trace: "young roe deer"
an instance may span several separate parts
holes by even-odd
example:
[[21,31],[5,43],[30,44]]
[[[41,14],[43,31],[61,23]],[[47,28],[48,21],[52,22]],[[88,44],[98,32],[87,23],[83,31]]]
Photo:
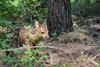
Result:
[[[24,46],[28,49],[30,49],[31,45],[30,46],[30,41],[34,42],[39,40],[41,38],[49,38],[48,31],[47,27],[46,22],[43,22],[42,24],[35,20],[35,28],[29,29],[31,30],[26,30],[26,29],[22,27],[19,29],[19,33],[17,34],[20,35],[16,38],[19,38],[17,41],[19,40],[25,44],[22,46]],[[16,47],[19,47],[19,44],[16,44]]]

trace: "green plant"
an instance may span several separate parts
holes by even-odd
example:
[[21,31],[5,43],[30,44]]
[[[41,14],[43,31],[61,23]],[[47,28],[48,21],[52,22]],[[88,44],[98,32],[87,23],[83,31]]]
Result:
[[23,54],[23,52],[19,54],[10,53],[12,54],[6,56],[0,57],[0,62],[1,62],[6,65],[8,65],[12,67],[17,67],[21,66],[28,67],[35,67],[33,66],[38,67],[44,67],[44,59],[47,59],[49,57],[46,55],[39,55],[39,54],[41,51],[37,49],[38,50],[25,51]]
[[80,59],[80,63],[87,60],[88,59],[87,55],[84,55],[84,51],[81,51]]
[[0,41],[0,49],[5,49],[13,47],[12,44],[12,40],[13,34],[11,33],[1,33],[0,38],[1,36]]
[[98,45],[100,44],[100,40],[99,39],[94,42]]
[[[40,53],[44,50],[38,49],[34,49],[32,50],[28,50],[24,52],[23,51],[21,52],[22,51],[17,51],[14,53],[12,53],[6,56],[0,57],[3,59],[0,60],[1,62],[10,66],[17,67],[23,66],[26,67],[44,67],[44,64],[46,63],[44,63],[48,57],[48,55],[46,54],[41,55]],[[39,45],[40,46],[44,46],[44,42],[40,42]]]
[[2,18],[0,18],[0,28],[1,26],[0,33],[0,49],[6,49],[13,46],[12,43],[13,32],[10,32],[14,29],[14,25],[13,27],[12,22]]
[[82,60],[84,57],[84,52],[82,50],[80,58]]
[[10,66],[16,66],[14,65],[18,62],[16,57],[13,53],[13,55],[4,56],[0,57],[0,62],[2,62],[2,64]]
[[29,19],[28,22],[32,21],[31,20],[30,18],[35,17],[39,19],[40,21],[42,18],[42,21],[45,17],[46,19],[47,13],[47,6],[45,6],[46,4],[46,0],[6,0],[8,1],[1,0],[0,3],[1,6],[0,7],[1,11],[0,9],[0,17],[5,18],[11,20],[15,20],[15,21],[21,18],[22,22],[23,21],[27,19]]
[[98,64],[98,67],[100,67],[100,64]]
[[26,51],[22,56],[19,61],[21,65],[28,67],[28,66],[32,67],[31,61],[36,58],[33,56],[32,57],[33,53],[34,52],[28,51]]
[[43,59],[41,58],[47,58],[48,56],[46,55],[42,55],[42,56],[38,54],[42,51],[38,49],[35,50],[27,51],[22,55],[22,58],[21,56],[20,61],[22,65],[27,67],[38,66],[40,67],[44,65]]
[[71,37],[69,34],[70,33],[65,32],[64,34],[63,32],[64,38],[64,42],[67,43],[70,41]]
[[14,27],[12,24],[12,22],[8,20],[1,18],[0,19],[0,26],[7,27],[5,28],[13,29]]

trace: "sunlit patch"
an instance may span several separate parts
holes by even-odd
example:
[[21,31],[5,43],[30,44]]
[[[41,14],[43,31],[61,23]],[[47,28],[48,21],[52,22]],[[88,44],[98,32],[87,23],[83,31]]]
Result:
[[1,31],[3,27],[1,25],[0,27],[0,31]]

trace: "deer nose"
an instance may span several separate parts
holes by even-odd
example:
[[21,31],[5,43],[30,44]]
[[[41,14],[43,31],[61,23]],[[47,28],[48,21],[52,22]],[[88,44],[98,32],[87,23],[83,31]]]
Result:
[[43,35],[44,38],[49,38],[49,35]]
[[49,38],[49,36],[44,37],[47,38]]

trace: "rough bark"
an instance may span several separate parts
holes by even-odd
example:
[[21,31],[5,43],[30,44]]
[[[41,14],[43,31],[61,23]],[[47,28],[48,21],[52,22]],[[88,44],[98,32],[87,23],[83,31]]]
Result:
[[63,32],[69,32],[73,31],[73,25],[71,19],[71,11],[70,0],[48,0],[48,13],[47,24],[49,32],[49,36],[52,36],[53,33],[61,34]]

